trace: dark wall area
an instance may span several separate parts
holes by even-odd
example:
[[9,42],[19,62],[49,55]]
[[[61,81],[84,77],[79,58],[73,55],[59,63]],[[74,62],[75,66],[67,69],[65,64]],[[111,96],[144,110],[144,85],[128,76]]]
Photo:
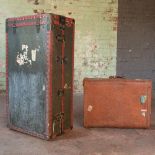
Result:
[[117,75],[124,76],[128,78],[137,78],[152,79],[153,81],[153,88],[155,92],[155,0],[117,0],[119,1],[118,6],[118,33],[117,54]]

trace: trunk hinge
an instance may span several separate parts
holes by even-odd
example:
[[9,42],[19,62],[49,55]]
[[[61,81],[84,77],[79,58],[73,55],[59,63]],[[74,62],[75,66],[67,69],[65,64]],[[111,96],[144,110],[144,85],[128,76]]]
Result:
[[14,19],[13,24],[13,32],[15,35],[16,31],[16,21]]
[[40,18],[36,18],[36,28],[38,34],[40,31]]

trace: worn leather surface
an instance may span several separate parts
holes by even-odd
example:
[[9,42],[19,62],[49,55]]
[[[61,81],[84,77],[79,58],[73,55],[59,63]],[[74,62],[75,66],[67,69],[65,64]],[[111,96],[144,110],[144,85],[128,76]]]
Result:
[[[84,126],[87,127],[112,127],[135,128],[148,128],[150,125],[151,101],[151,97],[152,85],[151,81],[147,80],[135,80],[115,79],[85,79],[84,82]],[[146,103],[141,103],[143,98],[144,100],[142,101]],[[146,98],[144,98],[141,97],[146,96]]]

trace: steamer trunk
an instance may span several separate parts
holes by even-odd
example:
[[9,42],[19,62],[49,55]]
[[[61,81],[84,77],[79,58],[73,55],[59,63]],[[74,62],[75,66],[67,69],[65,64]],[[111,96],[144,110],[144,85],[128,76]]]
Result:
[[38,15],[27,16],[16,18],[10,18],[6,20],[6,56],[7,88],[8,122],[8,126],[12,129],[45,139],[49,139],[63,133],[68,129],[72,129],[73,125],[73,105],[73,70],[74,36],[74,20],[66,17],[52,14],[36,14]]

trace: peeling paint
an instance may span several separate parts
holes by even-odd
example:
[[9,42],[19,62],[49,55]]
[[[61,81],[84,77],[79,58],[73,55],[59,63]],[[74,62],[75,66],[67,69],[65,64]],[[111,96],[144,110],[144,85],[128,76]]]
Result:
[[28,64],[32,65],[32,61],[28,58],[28,45],[22,44],[22,51],[18,52],[18,54],[16,58],[16,62],[21,66],[21,65]]
[[57,7],[58,6],[54,5],[54,9],[57,9]]
[[5,72],[0,72],[0,78],[3,77],[5,77]]
[[68,12],[68,15],[71,15],[72,13],[73,12]]
[[5,64],[3,60],[0,60],[0,68],[5,67]]
[[87,110],[89,111],[87,112],[91,112],[93,110],[93,106],[91,105],[89,105]]
[[31,50],[31,57],[32,55],[31,59],[32,57],[32,61],[36,61],[36,54],[37,50],[35,49],[36,50]]

